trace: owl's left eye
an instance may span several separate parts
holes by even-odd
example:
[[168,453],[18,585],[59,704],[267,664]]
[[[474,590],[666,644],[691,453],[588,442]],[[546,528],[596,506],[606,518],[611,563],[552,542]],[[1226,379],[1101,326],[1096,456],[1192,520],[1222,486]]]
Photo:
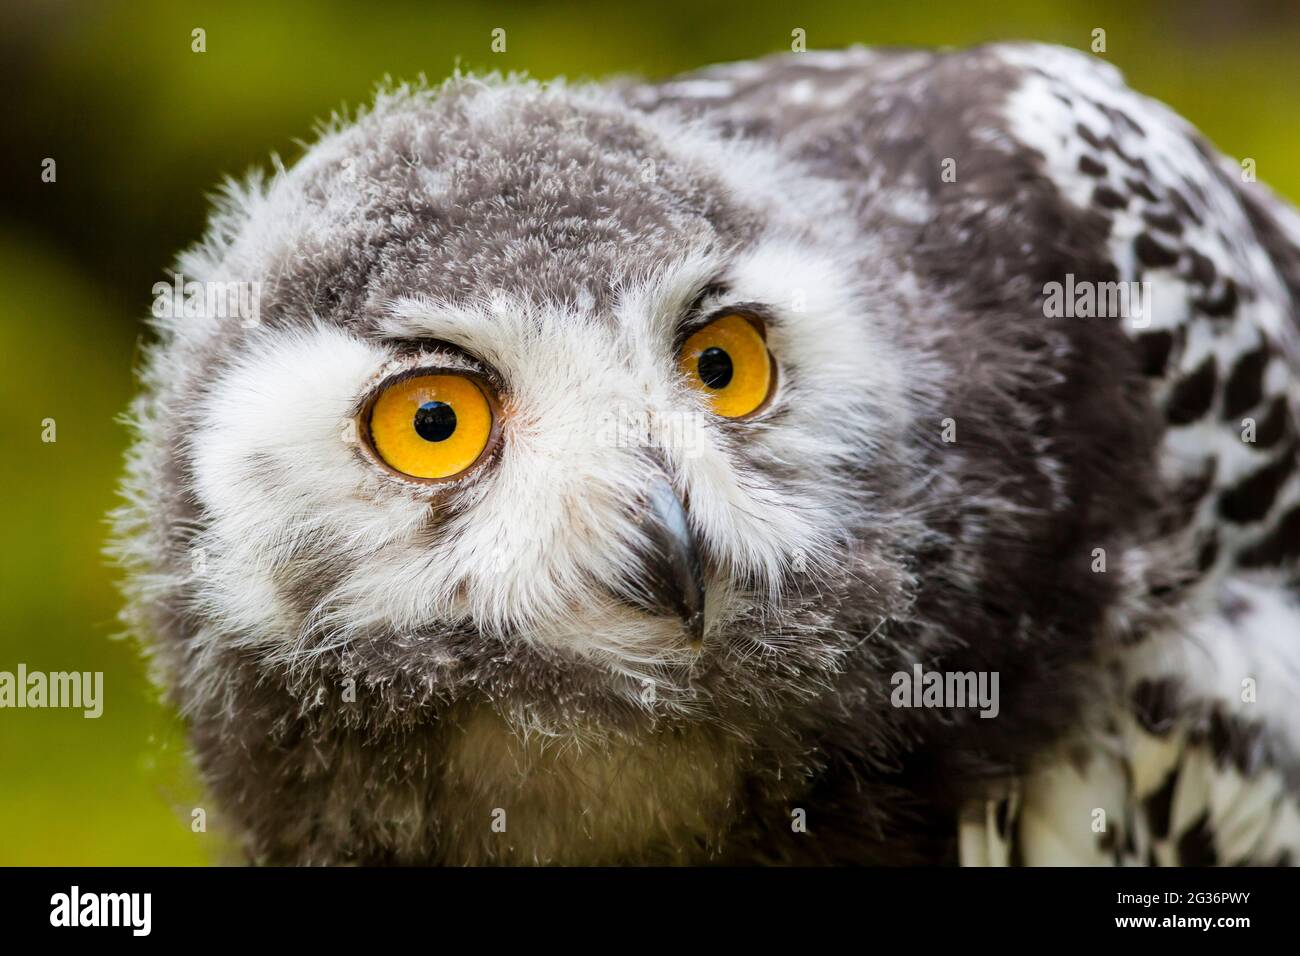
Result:
[[752,415],[764,405],[772,389],[773,377],[772,359],[759,327],[747,317],[739,314],[727,314],[715,319],[689,336],[683,345],[679,357],[679,367],[690,383],[707,396],[714,412],[725,418],[737,419]]
[[487,452],[493,430],[493,408],[482,386],[471,377],[454,373],[415,374],[401,378],[384,387],[370,407],[368,423],[369,436],[375,452],[390,468],[406,476],[426,480],[450,479],[468,470]]

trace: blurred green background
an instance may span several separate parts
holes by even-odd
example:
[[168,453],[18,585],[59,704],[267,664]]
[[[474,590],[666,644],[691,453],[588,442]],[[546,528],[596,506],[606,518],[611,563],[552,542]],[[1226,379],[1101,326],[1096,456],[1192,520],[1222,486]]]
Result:
[[[1088,48],[1093,28],[1106,29],[1107,59],[1121,67],[1135,87],[1171,103],[1229,154],[1255,158],[1259,177],[1293,199],[1300,195],[1300,7],[1290,0],[1226,3],[1210,0],[878,4],[856,0],[818,4],[676,0],[627,7],[568,3],[345,3],[328,0],[202,4],[160,0],[65,2],[28,0],[0,11],[0,69],[4,82],[3,202],[0,206],[0,417],[4,465],[0,488],[0,669],[104,671],[105,714],[95,721],[68,710],[0,710],[0,864],[198,864],[226,859],[218,833],[191,833],[190,810],[204,803],[186,763],[183,730],[149,687],[138,651],[116,635],[114,573],[99,556],[126,434],[114,421],[131,395],[134,356],[152,291],[177,250],[200,236],[208,191],[224,176],[265,162],[273,150],[292,161],[317,120],[343,105],[364,102],[380,77],[440,79],[458,62],[470,69],[524,69],[539,77],[640,73],[656,78],[696,66],[789,48],[792,29],[804,28],[810,49],[853,43],[954,45],[1026,37]],[[57,161],[57,182],[41,183],[41,163],[48,156]],[[206,53],[191,53],[191,30],[206,29]],[[507,52],[491,53],[491,31],[506,29]],[[57,420],[57,443],[40,441],[44,418]]]

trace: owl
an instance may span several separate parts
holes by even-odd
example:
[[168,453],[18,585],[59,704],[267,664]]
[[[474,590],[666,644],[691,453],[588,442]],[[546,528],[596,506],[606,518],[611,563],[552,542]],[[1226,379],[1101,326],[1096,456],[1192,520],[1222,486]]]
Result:
[[1300,385],[1300,216],[1168,109],[1129,90],[1111,65],[1065,48],[1008,43],[946,52],[865,49],[795,53],[716,67],[659,82],[572,83],[458,74],[439,86],[385,86],[359,115],[333,118],[297,163],[226,185],[202,241],[177,259],[178,308],[160,314],[143,365],[114,547],[126,570],[126,619],[187,725],[195,763],[220,821],[250,862],[270,864],[1286,864],[1300,847]]

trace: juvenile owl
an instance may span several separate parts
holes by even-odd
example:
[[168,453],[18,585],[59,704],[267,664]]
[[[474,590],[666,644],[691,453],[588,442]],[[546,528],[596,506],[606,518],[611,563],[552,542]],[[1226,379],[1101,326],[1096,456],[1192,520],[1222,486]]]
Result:
[[226,829],[258,863],[1284,863],[1300,848],[1300,377],[1300,217],[1164,107],[1128,90],[1113,67],[1075,52],[1034,44],[940,53],[862,49],[795,54],[713,68],[658,84],[578,85],[459,75],[438,88],[389,88],[358,118],[335,120],[295,166],[227,188],[203,241],[178,259],[176,308],[163,311],[145,361],[116,541],[128,572],[128,620],[190,728],[195,760]]

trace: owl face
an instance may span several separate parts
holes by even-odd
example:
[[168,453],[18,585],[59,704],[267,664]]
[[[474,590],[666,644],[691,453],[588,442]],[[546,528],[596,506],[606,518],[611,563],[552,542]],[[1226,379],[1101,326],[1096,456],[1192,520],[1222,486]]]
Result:
[[865,473],[887,459],[894,433],[906,424],[905,359],[890,343],[888,296],[876,298],[831,222],[839,195],[827,184],[792,179],[776,157],[678,121],[633,114],[607,93],[463,81],[436,95],[393,93],[357,122],[327,133],[294,170],[230,198],[206,243],[181,260],[188,276],[260,283],[259,324],[206,320],[164,329],[170,355],[185,371],[160,396],[159,427],[177,429],[175,472],[184,475],[193,509],[169,543],[203,555],[202,572],[186,575],[182,604],[201,616],[204,635],[280,666],[346,658],[361,676],[445,693],[483,662],[521,654],[569,680],[575,667],[613,698],[670,709],[698,708],[707,692],[691,681],[717,658],[785,657],[831,668],[837,641],[815,629],[805,593],[853,569],[857,528],[872,514]]

